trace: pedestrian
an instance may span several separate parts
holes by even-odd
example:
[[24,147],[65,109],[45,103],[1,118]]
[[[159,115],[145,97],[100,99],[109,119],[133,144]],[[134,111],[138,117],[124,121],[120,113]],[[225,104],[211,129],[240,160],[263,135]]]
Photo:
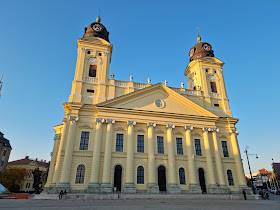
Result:
[[246,193],[243,189],[243,191],[244,199],[247,200]]
[[265,199],[265,195],[261,189],[259,192],[259,194],[263,199]]
[[62,190],[61,190],[59,194],[59,199],[62,199],[63,195],[64,194]]
[[64,195],[67,195],[66,189],[64,192]]
[[269,200],[269,196],[268,192],[265,192],[265,198]]

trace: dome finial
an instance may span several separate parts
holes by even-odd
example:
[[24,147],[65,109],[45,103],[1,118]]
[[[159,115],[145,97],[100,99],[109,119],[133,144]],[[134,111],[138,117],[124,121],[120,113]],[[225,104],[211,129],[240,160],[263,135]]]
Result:
[[96,17],[96,22],[99,23],[101,22],[100,13],[100,7],[99,10],[99,14],[97,18]]
[[198,33],[197,40],[200,44],[201,38],[199,34],[200,30],[198,28],[197,26],[197,29]]

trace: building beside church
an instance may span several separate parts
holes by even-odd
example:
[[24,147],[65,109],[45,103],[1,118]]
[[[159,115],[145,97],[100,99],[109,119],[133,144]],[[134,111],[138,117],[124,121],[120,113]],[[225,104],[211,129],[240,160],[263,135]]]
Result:
[[8,139],[4,138],[4,135],[1,131],[0,133],[0,172],[6,169],[8,162],[9,158],[12,148],[10,144],[10,141]]
[[190,62],[186,68],[184,74],[187,79],[188,89],[184,88],[184,84],[177,88],[167,86],[167,82],[155,84],[151,84],[149,78],[147,84],[134,82],[132,76],[129,81],[115,80],[113,74],[109,75],[109,66],[111,59],[113,47],[109,40],[109,33],[98,17],[96,22],[89,25],[85,30],[84,37],[78,40],[78,51],[76,69],[71,94],[67,103],[63,104],[65,114],[63,124],[53,127],[56,133],[47,183],[45,185],[49,193],[58,193],[61,189],[74,193],[111,193],[115,190],[125,193],[155,193],[166,192],[171,194],[190,193],[240,193],[244,190],[250,193],[246,183],[237,137],[238,133],[235,126],[238,120],[231,115],[223,74],[223,62],[214,57],[214,52],[211,45],[200,40],[189,50]]
[[42,184],[39,186],[43,188],[46,182],[46,178],[48,173],[48,170],[50,163],[45,160],[42,159],[40,160],[39,161],[37,157],[35,160],[29,158],[29,156],[25,156],[25,158],[17,160],[12,161],[8,163],[7,169],[10,168],[19,168],[26,169],[28,173],[28,176],[26,177],[25,178],[23,185],[21,186],[20,191],[28,192],[36,190],[33,187],[34,179],[33,172],[37,167],[42,173],[41,178]]

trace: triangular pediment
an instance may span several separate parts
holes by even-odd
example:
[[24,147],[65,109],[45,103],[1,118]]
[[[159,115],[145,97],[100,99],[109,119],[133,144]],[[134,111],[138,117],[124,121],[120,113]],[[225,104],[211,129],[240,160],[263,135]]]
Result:
[[158,82],[158,84],[139,90],[133,92],[110,100],[105,102],[100,103],[96,105],[97,109],[99,107],[113,108],[131,110],[137,110],[153,112],[162,113],[170,113],[188,115],[194,116],[215,117],[219,117],[207,110],[188,99],[176,92],[170,88]]

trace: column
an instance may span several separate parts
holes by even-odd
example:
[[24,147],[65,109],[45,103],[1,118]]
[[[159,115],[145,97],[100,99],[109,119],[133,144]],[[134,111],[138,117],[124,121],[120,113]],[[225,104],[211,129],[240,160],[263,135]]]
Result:
[[100,191],[100,187],[98,182],[99,176],[100,155],[101,151],[102,129],[102,123],[106,121],[103,119],[98,119],[97,117],[96,121],[95,136],[93,152],[92,164],[91,173],[90,182],[88,186],[88,193],[97,193]]
[[188,169],[190,181],[189,183],[190,187],[190,192],[194,194],[201,194],[202,192],[199,185],[198,186],[198,181],[196,177],[197,177],[198,173],[196,169],[195,168],[194,154],[193,149],[193,142],[191,138],[191,130],[193,130],[193,127],[189,126],[185,126],[185,132],[187,151],[188,165]]
[[76,133],[76,122],[77,122],[79,118],[77,117],[70,116],[70,122],[68,138],[66,144],[64,158],[63,162],[62,171],[60,182],[58,186],[59,190],[62,189],[64,189],[69,192],[70,190],[70,182],[69,184],[70,173],[72,161],[73,149]]
[[231,141],[233,152],[237,174],[238,179],[240,188],[247,188],[247,185],[244,173],[244,171],[240,154],[237,138],[238,132],[237,130],[230,130],[231,137]]
[[177,194],[181,193],[181,191],[178,185],[176,177],[178,175],[179,177],[179,171],[176,170],[175,159],[175,152],[174,146],[175,142],[174,142],[172,133],[172,129],[175,128],[175,125],[171,125],[169,124],[165,127],[167,127],[167,139],[168,157],[168,173],[169,179],[168,177],[169,182],[169,186],[168,190],[170,194]]
[[66,140],[67,134],[66,136],[67,124],[67,118],[63,118],[63,129],[61,138],[57,155],[56,160],[54,171],[53,177],[52,179],[52,183],[49,188],[48,192],[51,193],[56,193],[56,190],[51,188],[53,188],[56,187],[57,179],[58,172],[61,161],[61,153],[63,145]]
[[148,129],[148,187],[147,192],[150,193],[159,193],[159,189],[157,183],[156,185],[155,170],[156,172],[155,163],[155,141],[154,137],[153,130],[156,125],[155,123],[147,123]]
[[212,130],[212,134],[214,149],[215,161],[217,174],[218,180],[218,184],[222,191],[220,192],[223,193],[228,193],[230,188],[226,187],[225,179],[222,162],[221,157],[221,152],[220,152],[216,133],[219,132],[219,129],[217,128],[213,129]]
[[104,158],[103,173],[102,181],[100,190],[104,193],[110,193],[112,192],[112,188],[110,179],[111,171],[111,159],[112,141],[112,124],[115,123],[115,120],[108,119],[106,120],[107,126],[107,132],[105,146]]
[[212,131],[212,129],[210,128],[204,128],[206,127],[202,128],[203,132],[204,143],[205,149],[206,161],[207,165],[207,169],[206,174],[208,187],[207,185],[207,189],[209,193],[216,193],[215,191],[217,187],[216,182],[214,170],[214,166],[213,161],[211,150],[208,135],[208,131]]
[[134,176],[133,178],[134,172],[134,137],[133,126],[136,125],[136,122],[132,121],[128,121],[127,124],[128,124],[127,143],[127,155],[126,174],[126,180],[124,188],[124,192],[127,193],[136,193],[136,189],[134,183]]

